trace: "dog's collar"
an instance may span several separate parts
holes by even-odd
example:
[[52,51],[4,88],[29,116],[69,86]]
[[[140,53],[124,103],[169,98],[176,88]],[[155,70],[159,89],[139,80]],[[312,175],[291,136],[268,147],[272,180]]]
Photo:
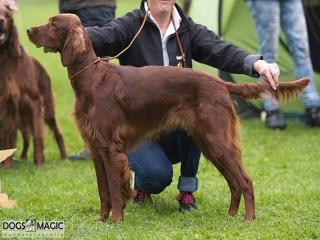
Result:
[[84,71],[92,66],[97,63],[101,61],[100,57],[96,57],[98,58],[91,63],[79,71],[74,74],[70,76],[69,77],[70,80],[74,78]]

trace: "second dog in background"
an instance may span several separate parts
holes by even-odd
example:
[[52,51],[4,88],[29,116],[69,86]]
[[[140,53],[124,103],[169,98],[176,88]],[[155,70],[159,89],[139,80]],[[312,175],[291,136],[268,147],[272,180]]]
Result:
[[[18,9],[16,5],[15,1],[5,0],[0,0],[0,71],[1,75],[0,82],[0,149],[8,149],[15,148],[18,129],[21,130],[23,138],[23,148],[21,158],[26,159],[30,138],[30,133],[32,133],[34,146],[34,164],[39,165],[44,164],[44,156],[43,129],[44,121],[54,133],[60,152],[61,158],[66,159],[66,153],[63,138],[57,126],[54,110],[54,101],[51,89],[50,78],[45,70],[38,61],[28,55],[20,44],[12,13]],[[11,157],[4,161],[5,168],[10,168],[12,164]]]

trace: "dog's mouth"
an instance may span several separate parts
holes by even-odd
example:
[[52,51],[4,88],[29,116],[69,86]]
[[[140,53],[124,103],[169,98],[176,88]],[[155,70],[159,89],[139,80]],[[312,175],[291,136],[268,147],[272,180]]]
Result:
[[44,47],[43,50],[45,53],[54,53],[58,52],[58,49],[56,48],[52,48]]
[[29,40],[34,44],[36,48],[41,48],[42,46],[42,44],[31,36],[28,36]]
[[0,28],[0,43],[2,43],[6,40],[7,34],[4,29]]
[[37,42],[33,41],[34,45],[35,43],[36,48],[40,48],[43,47],[44,54],[45,53],[54,53],[58,52],[58,48],[49,47],[45,46],[40,42]]
[[5,39],[6,35],[6,33],[4,32],[0,32],[0,41],[3,41]]

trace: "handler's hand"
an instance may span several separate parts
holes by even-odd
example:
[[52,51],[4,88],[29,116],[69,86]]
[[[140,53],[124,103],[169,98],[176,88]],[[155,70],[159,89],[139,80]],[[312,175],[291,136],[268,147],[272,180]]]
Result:
[[263,60],[258,60],[254,63],[253,67],[255,71],[259,74],[262,79],[267,80],[273,89],[276,90],[279,83],[278,79],[280,74],[280,71],[278,66],[276,63],[272,63],[270,64]]

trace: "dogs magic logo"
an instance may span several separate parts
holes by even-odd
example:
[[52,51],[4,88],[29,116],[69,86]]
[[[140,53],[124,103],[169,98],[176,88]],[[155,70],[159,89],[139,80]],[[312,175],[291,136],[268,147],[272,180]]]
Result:
[[63,237],[64,235],[64,228],[65,226],[63,221],[38,221],[34,219],[28,219],[24,221],[2,221],[2,237],[39,237],[44,238],[49,237],[47,238],[58,237]]

